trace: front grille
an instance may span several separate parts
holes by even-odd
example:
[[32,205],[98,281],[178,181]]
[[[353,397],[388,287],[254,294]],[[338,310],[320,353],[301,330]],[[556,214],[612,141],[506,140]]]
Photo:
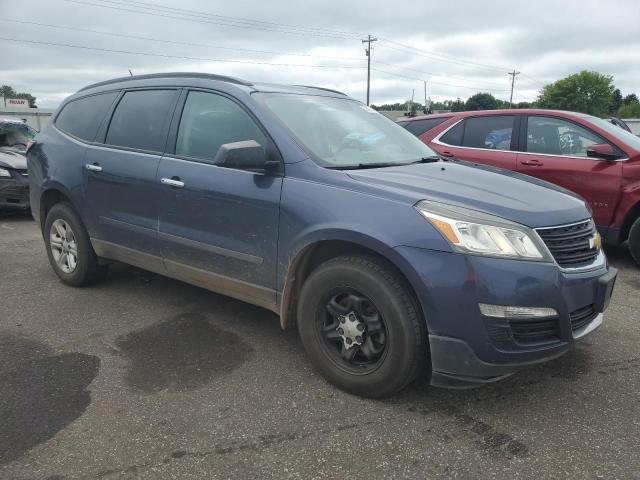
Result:
[[520,344],[533,344],[546,343],[558,341],[559,337],[559,327],[557,318],[551,319],[525,320],[510,321],[510,324],[513,337],[516,342]]
[[571,327],[574,332],[581,329],[592,321],[596,317],[597,313],[594,308],[594,304],[592,304],[576,310],[570,313]]
[[588,220],[575,224],[563,226],[537,229],[537,231],[558,264],[563,267],[575,268],[587,265],[593,262],[598,257],[598,248],[591,247],[590,241],[594,236],[596,232],[595,226],[591,220]]

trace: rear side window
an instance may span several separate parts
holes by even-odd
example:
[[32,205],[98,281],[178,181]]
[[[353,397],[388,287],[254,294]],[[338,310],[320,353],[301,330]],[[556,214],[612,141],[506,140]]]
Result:
[[466,147],[500,150],[510,150],[513,126],[515,116],[487,116],[485,117],[479,117],[469,118],[465,120],[463,139],[462,145]]
[[167,123],[170,109],[176,94],[175,90],[143,90],[144,91],[127,91],[118,104],[111,119],[105,142],[109,145],[118,146],[149,151],[160,152],[164,151],[165,135],[165,127]]
[[441,124],[452,117],[445,117],[441,118],[435,118],[418,120],[403,122],[400,124],[411,133],[416,136],[420,136],[428,131]]
[[183,111],[178,132],[176,144],[176,155],[210,160],[214,158],[221,145],[231,143],[248,140],[254,140],[264,147],[267,141],[265,136],[250,116],[235,102],[223,96],[211,93],[193,91],[188,94]]
[[453,146],[462,146],[472,148],[490,149],[499,150],[510,150],[515,116],[509,115],[489,116],[468,118],[457,124],[443,135],[440,139],[441,142]]
[[69,102],[63,109],[57,117],[55,123],[56,127],[64,132],[86,141],[90,142],[94,140],[99,127],[109,108],[119,93],[117,91],[108,93],[90,96]]

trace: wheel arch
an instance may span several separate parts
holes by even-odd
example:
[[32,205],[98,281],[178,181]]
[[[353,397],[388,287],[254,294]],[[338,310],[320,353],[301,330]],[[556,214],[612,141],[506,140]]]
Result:
[[625,216],[621,227],[619,237],[619,243],[622,243],[628,239],[631,228],[635,221],[640,218],[640,199],[636,204],[631,207]]
[[281,327],[285,329],[295,324],[298,297],[305,280],[314,269],[329,259],[348,254],[354,254],[369,255],[380,259],[396,270],[406,282],[424,320],[425,316],[425,309],[417,293],[416,284],[419,280],[419,276],[407,261],[395,250],[378,239],[356,232],[335,232],[330,236],[323,236],[309,241],[295,251],[289,264],[283,286],[280,307],[280,317]]
[[39,209],[39,220],[41,231],[44,231],[44,227],[48,213],[55,204],[66,201],[73,204],[71,194],[63,186],[56,183],[48,185],[42,192],[40,196]]

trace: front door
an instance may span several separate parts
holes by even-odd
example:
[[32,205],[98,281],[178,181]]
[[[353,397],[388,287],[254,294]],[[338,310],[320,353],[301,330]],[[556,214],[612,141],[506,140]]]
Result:
[[277,261],[277,238],[282,177],[217,166],[212,161],[221,145],[246,140],[254,140],[271,151],[270,140],[246,110],[234,100],[221,94],[202,91],[190,91],[186,97],[177,125],[173,127],[175,140],[174,153],[164,156],[161,161],[156,181],[160,188],[158,198],[159,220],[159,241],[166,268],[173,276],[254,303],[272,307],[276,303],[275,276]]
[[525,151],[518,154],[518,171],[561,186],[582,196],[591,206],[595,223],[602,232],[611,222],[620,193],[622,173],[622,162],[587,157],[586,149],[593,144],[608,143],[605,139],[587,128],[565,119],[548,116],[529,115],[526,124],[526,142],[523,130],[521,144]]

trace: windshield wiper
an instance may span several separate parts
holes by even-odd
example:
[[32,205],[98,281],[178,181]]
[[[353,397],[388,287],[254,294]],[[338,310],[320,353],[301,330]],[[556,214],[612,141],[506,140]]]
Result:
[[413,162],[411,162],[411,164],[422,163],[431,163],[438,162],[443,160],[443,158],[437,155],[431,155],[433,156],[424,157],[420,158],[420,159]]
[[327,167],[327,168],[339,170],[364,169],[378,168],[398,166],[406,165],[407,164],[392,162],[380,162],[376,163],[361,163],[353,165]]

